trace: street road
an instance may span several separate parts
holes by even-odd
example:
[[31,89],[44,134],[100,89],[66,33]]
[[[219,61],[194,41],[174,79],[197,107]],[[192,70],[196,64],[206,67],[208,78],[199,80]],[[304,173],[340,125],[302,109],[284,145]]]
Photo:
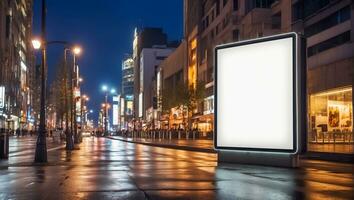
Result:
[[216,154],[187,151],[149,146],[102,138],[84,138],[79,150],[75,150],[71,153],[65,151],[63,144],[55,144],[48,140],[48,165],[33,165],[33,161],[35,138],[28,137],[19,139],[11,138],[11,152],[9,161],[0,161],[0,199],[194,199],[300,199],[354,199],[354,189],[353,165],[318,161],[303,161],[301,169],[292,169],[243,165],[227,165],[217,166]]

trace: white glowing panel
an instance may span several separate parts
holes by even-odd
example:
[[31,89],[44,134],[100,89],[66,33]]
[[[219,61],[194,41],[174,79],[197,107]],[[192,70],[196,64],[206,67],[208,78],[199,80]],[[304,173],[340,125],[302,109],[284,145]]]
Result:
[[216,139],[215,144],[216,148],[225,148],[253,150],[296,151],[296,135],[294,111],[295,109],[294,75],[295,63],[295,34],[287,34],[281,36],[220,46],[216,47],[216,101],[217,105],[216,122]]
[[118,125],[119,121],[118,123],[119,113],[118,115],[119,109],[117,104],[113,104],[113,125]]

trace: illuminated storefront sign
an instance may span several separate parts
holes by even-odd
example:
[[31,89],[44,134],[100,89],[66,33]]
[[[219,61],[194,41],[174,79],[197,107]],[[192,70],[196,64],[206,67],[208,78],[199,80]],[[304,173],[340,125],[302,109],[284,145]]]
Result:
[[117,104],[113,104],[113,125],[117,125],[120,123],[118,122],[119,116],[119,108]]
[[205,115],[214,113],[214,96],[210,96],[204,99],[204,110],[203,114]]
[[126,104],[126,115],[132,115],[133,113],[133,101],[127,101]]
[[120,100],[120,116],[124,116],[125,104],[125,100],[126,99],[122,98]]
[[133,95],[126,95],[125,98],[127,101],[130,100],[132,101],[134,99]]
[[113,96],[112,100],[114,101],[112,102],[119,102],[119,96]]
[[297,100],[296,51],[296,45],[297,37],[295,33],[289,33],[280,35],[235,43],[217,46],[215,50],[216,74],[216,87],[215,96],[216,110],[215,121],[216,125],[215,132],[215,147],[218,149],[233,149],[241,151],[258,151],[281,152],[293,153],[297,152],[297,108],[296,104]]
[[141,92],[139,95],[139,117],[142,117],[143,115],[143,95]]

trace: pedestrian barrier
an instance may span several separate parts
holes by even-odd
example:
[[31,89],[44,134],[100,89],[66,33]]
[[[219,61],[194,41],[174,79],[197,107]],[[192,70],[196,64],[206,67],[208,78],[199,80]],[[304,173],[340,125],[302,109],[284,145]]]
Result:
[[161,140],[167,139],[168,140],[176,139],[181,140],[188,140],[207,139],[212,140],[213,138],[213,132],[211,131],[203,134],[198,130],[195,129],[191,130],[166,129],[165,129],[154,129],[150,130],[138,130],[126,131],[128,130],[119,131],[115,134],[118,136],[135,139],[142,138],[146,139]]

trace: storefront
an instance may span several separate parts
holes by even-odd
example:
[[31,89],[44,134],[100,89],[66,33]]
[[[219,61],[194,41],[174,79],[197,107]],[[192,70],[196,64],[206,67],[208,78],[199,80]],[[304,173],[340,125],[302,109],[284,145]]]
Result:
[[309,95],[308,104],[308,151],[324,152],[347,153],[354,153],[353,144],[353,118],[352,87],[343,87],[312,94]]
[[172,108],[171,111],[169,118],[169,128],[177,129],[181,128],[184,129],[187,127],[184,127],[185,123],[187,119],[186,113],[186,109],[183,109],[183,107],[174,107],[176,108]]

